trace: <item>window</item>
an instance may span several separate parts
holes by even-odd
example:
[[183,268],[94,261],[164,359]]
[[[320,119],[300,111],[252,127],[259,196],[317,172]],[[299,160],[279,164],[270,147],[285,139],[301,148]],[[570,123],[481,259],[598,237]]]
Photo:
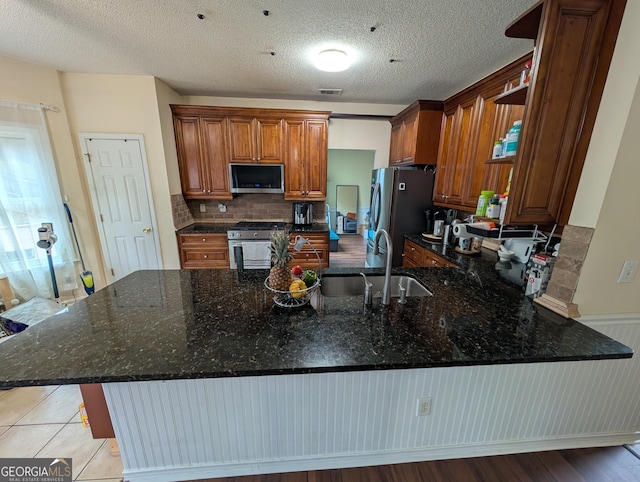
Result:
[[0,101],[0,274],[8,275],[15,292],[26,300],[34,296],[52,297],[53,292],[46,250],[37,247],[38,230],[44,222],[53,223],[54,231],[58,238],[51,251],[57,279],[63,282],[64,288],[72,289],[68,281],[74,286],[73,260],[74,254],[67,223],[63,208],[56,170],[48,137],[44,115],[38,106],[26,105],[8,101]]

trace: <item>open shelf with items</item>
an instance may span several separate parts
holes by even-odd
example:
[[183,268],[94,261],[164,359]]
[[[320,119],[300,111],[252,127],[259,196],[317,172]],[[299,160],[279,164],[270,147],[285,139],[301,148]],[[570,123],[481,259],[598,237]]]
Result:
[[494,99],[494,104],[525,105],[528,91],[529,87],[529,83],[525,83],[527,84],[520,85],[502,94]]
[[515,154],[514,156],[508,156],[499,158],[491,159],[485,161],[485,164],[514,164],[514,162],[516,158]]
[[[548,240],[549,237],[540,231],[538,225],[534,225],[530,227],[519,227],[500,225],[494,229],[488,230],[482,229],[471,226],[467,226],[467,232],[474,235],[497,240],[504,240],[513,238],[524,239],[529,239],[540,242]],[[552,234],[555,230],[555,225],[552,232]]]

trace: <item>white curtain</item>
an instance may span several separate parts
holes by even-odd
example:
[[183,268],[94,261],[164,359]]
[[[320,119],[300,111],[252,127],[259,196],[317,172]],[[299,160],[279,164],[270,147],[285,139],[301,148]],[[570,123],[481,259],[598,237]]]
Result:
[[7,275],[16,295],[26,300],[36,296],[53,298],[53,285],[45,249],[37,247],[38,229],[44,223],[53,223],[53,228],[58,240],[53,246],[52,253],[58,287],[62,289],[72,289],[77,286],[74,271],[74,253],[71,235],[64,209],[44,112],[40,105],[22,103],[0,99],[0,275]]

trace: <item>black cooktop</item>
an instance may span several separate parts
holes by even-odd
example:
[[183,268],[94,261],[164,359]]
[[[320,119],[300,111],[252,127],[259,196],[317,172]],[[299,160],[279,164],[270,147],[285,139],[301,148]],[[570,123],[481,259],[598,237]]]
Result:
[[242,221],[237,223],[233,227],[233,229],[238,230],[275,230],[273,229],[283,230],[287,224],[285,222],[267,221]]

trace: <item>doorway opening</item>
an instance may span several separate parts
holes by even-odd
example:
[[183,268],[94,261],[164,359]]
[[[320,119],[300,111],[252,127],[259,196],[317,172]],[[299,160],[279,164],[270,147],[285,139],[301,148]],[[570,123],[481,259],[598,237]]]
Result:
[[367,241],[366,236],[370,204],[371,174],[374,168],[375,150],[335,149],[328,149],[327,190],[328,221],[331,229],[335,231],[338,235],[337,251],[330,252],[330,267],[365,267]]

